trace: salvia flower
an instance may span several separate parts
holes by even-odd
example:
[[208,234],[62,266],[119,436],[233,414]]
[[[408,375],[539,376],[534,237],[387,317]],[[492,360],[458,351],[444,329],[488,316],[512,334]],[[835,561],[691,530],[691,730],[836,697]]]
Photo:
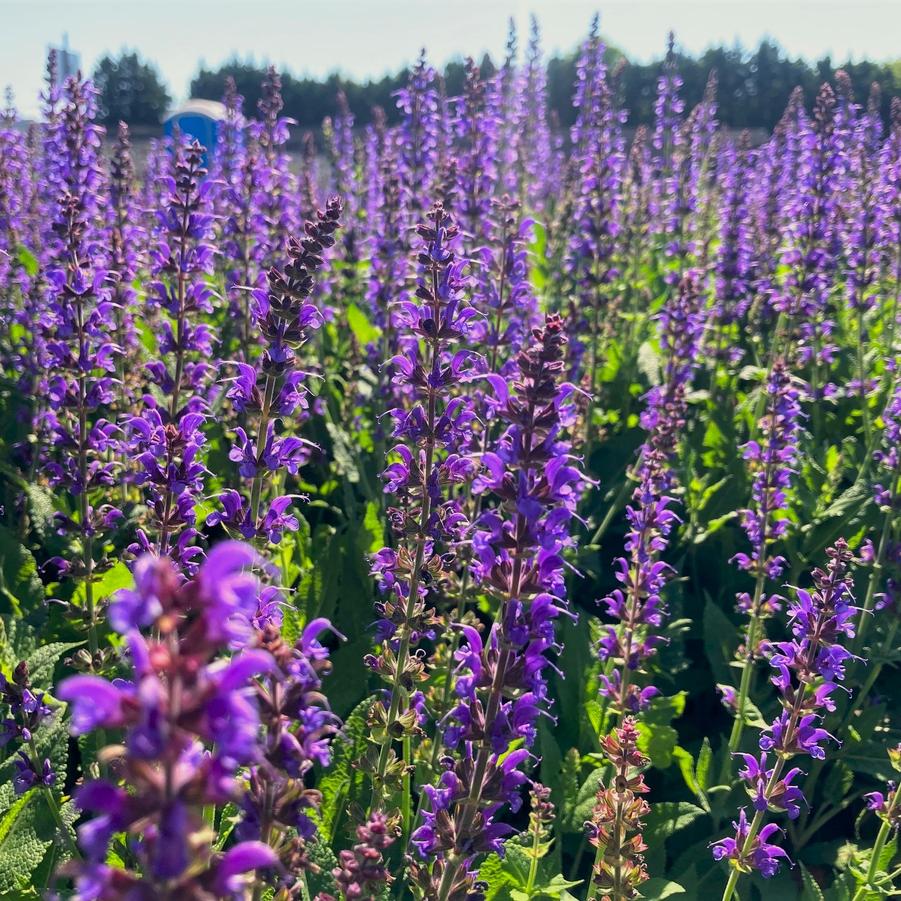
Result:
[[137,370],[136,362],[138,338],[135,322],[135,312],[137,293],[133,284],[144,258],[144,231],[140,224],[137,187],[128,128],[125,123],[120,123],[110,167],[109,189],[110,203],[107,212],[107,227],[110,240],[108,262],[111,270],[115,272],[115,286],[111,299],[115,315],[114,340],[119,349],[117,373],[124,401],[128,399],[134,391],[133,375]]
[[642,796],[648,792],[643,773],[650,760],[638,750],[639,731],[633,718],[626,717],[621,726],[601,741],[601,748],[614,770],[609,786],[599,788],[591,819],[585,824],[590,844],[597,849],[589,898],[600,896],[606,900],[640,898],[639,886],[648,879],[643,853],[647,848],[642,835],[643,821],[650,808]]
[[[801,772],[798,768],[785,769],[789,760],[802,754],[819,761],[825,757],[825,745],[835,739],[820,725],[824,712],[836,709],[831,695],[844,679],[846,662],[853,656],[842,643],[853,637],[855,612],[851,590],[851,554],[845,541],[841,538],[827,552],[829,563],[825,570],[817,569],[812,573],[813,587],[809,590],[795,589],[795,599],[788,607],[791,640],[771,643],[770,664],[775,673],[771,681],[779,691],[782,712],[762,732],[759,743],[763,754],[758,758],[743,753],[744,768],[740,772],[756,811],[749,824],[742,809],[734,836],[711,844],[715,859],[731,861],[732,869],[723,899],[731,899],[740,874],[756,870],[768,878],[776,874],[780,859],[787,858],[786,852],[768,841],[778,830],[777,824],[763,824],[769,811],[785,811],[793,820],[806,802],[801,790],[792,783]],[[770,766],[770,752],[775,758]]]
[[576,192],[566,266],[576,288],[580,326],[574,333],[586,335],[573,350],[577,360],[587,348],[591,356],[586,365],[591,393],[595,393],[602,327],[609,328],[616,317],[610,314],[614,299],[609,286],[618,273],[613,259],[619,228],[619,199],[624,158],[621,129],[624,117],[615,107],[605,61],[606,49],[597,34],[597,18],[592,22],[592,34],[583,46],[577,65],[577,78],[574,101],[578,114],[571,135],[574,151],[573,162]]
[[419,224],[428,209],[428,202],[423,200],[433,196],[434,181],[439,170],[439,159],[441,148],[440,100],[437,73],[428,64],[423,50],[410,72],[407,85],[396,93],[397,105],[401,118],[398,136],[399,158],[398,170],[401,186],[402,208],[409,211],[409,219],[406,224],[412,228]]
[[[244,644],[252,633],[251,619],[257,607],[259,584],[248,568],[256,558],[250,546],[227,542],[213,548],[191,581],[185,580],[170,559],[147,555],[136,562],[134,589],[121,592],[112,600],[112,618],[125,638],[132,678],[111,682],[94,675],[72,676],[61,683],[57,696],[70,703],[72,733],[83,734],[99,729],[124,729],[124,743],[105,750],[111,776],[86,783],[76,794],[77,805],[90,816],[77,831],[84,858],[76,867],[79,897],[86,899],[241,897],[241,873],[278,865],[277,855],[266,845],[254,841],[239,843],[223,854],[212,849],[202,807],[239,800],[238,768],[259,758],[260,715],[252,677],[276,671],[276,662],[268,652],[252,648],[224,658],[233,643]],[[128,834],[131,866],[116,870],[105,865],[108,846],[115,833]]]
[[658,691],[652,686],[639,687],[633,677],[638,672],[645,672],[645,666],[663,641],[660,630],[667,612],[662,592],[672,570],[661,558],[678,517],[671,507],[677,481],[673,464],[687,412],[687,395],[704,329],[699,287],[691,275],[686,276],[660,316],[661,343],[666,354],[664,377],[646,396],[646,405],[640,421],[647,433],[633,477],[638,482],[626,511],[629,526],[625,546],[626,555],[616,561],[616,580],[622,585],[601,601],[619,624],[607,626],[597,649],[605,666],[601,678],[601,693],[621,714],[645,709]]
[[774,361],[766,386],[766,408],[759,425],[760,438],[750,440],[741,448],[752,476],[751,500],[754,506],[741,511],[741,522],[751,544],[751,553],[739,552],[732,560],[755,579],[754,593],[742,592],[737,596],[738,608],[749,616],[743,651],[745,656],[736,708],[738,712],[730,740],[731,750],[737,750],[742,733],[753,666],[759,655],[761,623],[780,609],[784,599],[777,592],[766,592],[767,583],[778,580],[784,572],[785,557],[773,552],[774,547],[788,532],[789,493],[794,477],[802,419],[800,393],[783,359]]
[[[393,880],[385,864],[384,853],[394,843],[397,833],[397,823],[380,811],[375,811],[366,822],[356,828],[357,843],[350,849],[341,850],[339,857],[339,865],[332,870],[332,875],[339,887],[344,899],[363,899],[377,897]],[[333,896],[321,893],[317,901],[334,901]]]
[[381,654],[366,657],[368,665],[388,684],[388,697],[376,704],[372,714],[376,755],[371,765],[373,786],[371,808],[375,809],[385,795],[387,778],[399,775],[391,743],[400,733],[419,727],[408,688],[423,678],[424,663],[415,646],[433,631],[436,620],[429,598],[448,577],[447,570],[454,557],[450,548],[462,538],[468,526],[457,499],[449,496],[451,489],[471,480],[473,465],[459,451],[468,445],[473,416],[464,397],[454,397],[451,389],[473,371],[472,353],[455,347],[470,340],[476,313],[465,298],[464,263],[457,259],[454,247],[459,231],[440,203],[436,205],[418,231],[423,245],[416,258],[422,273],[415,295],[399,305],[398,326],[406,338],[404,351],[391,360],[396,385],[412,393],[412,406],[392,409],[393,435],[399,442],[391,453],[394,460],[383,473],[386,489],[401,502],[387,513],[398,540],[397,548],[385,547],[372,558],[372,571],[385,598],[377,606],[379,638],[383,641]]
[[316,220],[307,222],[303,239],[290,238],[287,250],[288,262],[283,270],[271,267],[266,276],[266,287],[253,289],[251,311],[254,330],[262,339],[264,348],[260,357],[251,363],[237,362],[237,373],[225,394],[252,431],[238,426],[229,458],[238,464],[239,473],[249,487],[246,497],[231,488],[219,496],[222,508],[207,516],[207,525],[224,524],[244,536],[278,542],[284,529],[297,529],[297,520],[286,513],[293,499],[285,495],[270,498],[267,511],[262,506],[265,481],[285,472],[296,475],[300,466],[309,461],[313,446],[306,440],[289,433],[281,433],[286,422],[297,421],[308,408],[304,371],[299,368],[298,351],[322,324],[322,315],[311,299],[325,252],[334,245],[342,209],[341,198],[331,197],[324,211],[318,211]]
[[681,211],[679,207],[679,160],[685,156],[683,146],[685,142],[684,123],[685,102],[681,95],[683,83],[677,67],[674,36],[671,32],[668,37],[667,51],[662,71],[658,79],[654,110],[654,127],[651,138],[653,178],[650,211],[655,232],[670,242],[674,241],[681,224]]
[[226,112],[218,147],[210,177],[217,186],[215,201],[219,233],[219,248],[228,266],[225,272],[225,284],[231,314],[225,326],[235,335],[223,334],[223,343],[242,360],[255,358],[259,348],[258,336],[254,332],[250,305],[252,296],[251,289],[261,286],[263,278],[263,266],[268,244],[268,224],[260,206],[270,175],[259,141],[253,138],[243,113],[243,101],[232,79],[227,79],[224,101]]
[[714,327],[711,331],[711,348],[718,363],[722,358],[729,362],[735,362],[742,350],[735,347],[733,325],[744,320],[753,299],[752,286],[753,264],[753,228],[751,202],[753,165],[757,162],[749,146],[749,134],[744,132],[738,146],[728,143],[720,155],[718,176],[721,192],[719,207],[719,243],[714,260],[715,284]]
[[[800,361],[812,364],[815,376],[822,366],[830,363],[837,349],[830,339],[835,324],[826,314],[832,277],[836,266],[839,247],[837,227],[838,187],[843,171],[838,159],[840,145],[835,126],[835,95],[829,85],[823,85],[816,99],[813,121],[807,116],[797,99],[791,103],[790,139],[797,143],[797,164],[793,171],[786,169],[783,206],[784,220],[782,261],[786,274],[773,296],[773,307],[784,315],[789,335],[797,331]],[[811,386],[817,400],[821,399],[824,386],[815,384]]]
[[114,343],[115,313],[110,299],[109,280],[97,242],[101,214],[99,146],[102,130],[94,124],[94,88],[74,77],[66,82],[65,103],[58,124],[58,178],[62,189],[53,206],[54,257],[46,274],[47,297],[35,326],[41,333],[47,368],[34,387],[46,402],[37,408],[38,431],[43,437],[42,465],[51,487],[73,497],[77,511],[73,516],[60,515],[58,526],[76,535],[81,545],[81,559],[68,570],[72,576],[84,582],[89,644],[92,656],[98,652],[96,607],[92,583],[95,569],[106,565],[94,555],[120,513],[112,504],[93,505],[116,480],[117,433],[107,414],[115,396],[116,359],[121,349]]
[[446,900],[465,883],[475,857],[488,851],[502,852],[504,840],[515,830],[498,819],[505,806],[516,812],[539,716],[548,714],[547,670],[553,668],[551,655],[560,649],[555,634],[555,620],[562,615],[571,616],[566,605],[562,553],[570,541],[568,530],[584,478],[569,453],[564,430],[574,419],[568,399],[573,386],[559,384],[566,342],[560,317],[548,315],[544,329],[534,329],[532,344],[517,355],[517,372],[511,383],[499,376],[488,376],[496,398],[495,416],[507,425],[493,449],[483,454],[474,492],[485,492],[497,505],[484,507],[473,537],[475,580],[500,603],[497,618],[486,639],[472,626],[463,626],[465,642],[456,652],[456,705],[440,724],[442,740],[449,750],[438,784],[426,787],[428,806],[411,840],[423,858],[434,858],[429,876],[424,868],[419,883],[428,896]]
[[[276,664],[256,684],[256,698],[265,735],[256,759],[249,768],[246,787],[241,802],[244,818],[238,829],[240,838],[263,841],[275,851],[285,873],[307,865],[302,845],[316,833],[313,815],[317,813],[321,796],[318,791],[307,786],[306,781],[314,765],[327,766],[330,760],[329,740],[341,723],[332,713],[322,691],[322,679],[330,670],[329,651],[318,639],[332,627],[327,620],[320,618],[309,622],[293,645],[285,641],[271,622],[264,624],[257,638],[257,645],[270,655]],[[283,874],[276,874],[280,882],[284,882]]]
[[295,121],[281,115],[284,105],[281,90],[281,77],[274,66],[270,66],[264,79],[258,105],[259,118],[249,124],[250,137],[258,146],[261,157],[259,164],[260,179],[254,183],[258,191],[254,208],[260,217],[259,223],[265,241],[262,261],[264,269],[278,263],[284,240],[282,235],[292,233],[297,227],[296,209],[297,189],[296,180],[290,168],[290,161],[284,147],[289,138],[289,128]]
[[462,227],[464,248],[468,254],[483,243],[490,205],[498,177],[496,159],[497,155],[498,121],[488,101],[488,87],[481,79],[479,68],[471,58],[467,58],[465,65],[465,77],[463,93],[457,102],[453,121],[454,135],[454,151],[457,161],[458,193],[455,209],[458,221]]
[[775,875],[782,860],[787,860],[788,856],[785,850],[769,841],[774,834],[781,833],[777,824],[768,824],[751,838],[751,827],[743,807],[739,813],[739,820],[732,823],[735,830],[735,837],[727,837],[711,845],[713,857],[717,860],[728,860],[738,872],[748,873],[758,871],[764,878],[770,878]]
[[147,490],[153,536],[140,532],[133,551],[152,550],[186,563],[199,555],[196,507],[202,497],[206,472],[203,460],[206,443],[203,428],[208,410],[206,392],[216,369],[210,363],[215,334],[199,317],[212,312],[213,291],[207,280],[213,268],[214,249],[211,243],[214,219],[211,208],[212,181],[205,180],[204,149],[196,140],[178,156],[174,176],[166,179],[166,194],[156,215],[161,228],[159,242],[150,254],[151,273],[158,279],[151,284],[151,298],[166,315],[161,323],[158,347],[160,358],[146,365],[149,380],[158,388],[159,398],[148,394],[141,414],[125,419],[127,449],[139,462],[134,482]]
[[[766,411],[760,424],[761,440],[751,440],[741,449],[753,475],[751,496],[755,507],[741,511],[741,522],[752,547],[751,554],[740,553],[733,559],[740,568],[756,576],[762,572],[768,580],[778,580],[784,571],[785,559],[768,552],[772,545],[786,534],[788,524],[782,515],[788,508],[788,493],[798,453],[798,442],[802,419],[799,400],[800,392],[781,358],[774,363],[766,388]],[[774,611],[779,598],[771,598],[768,602]],[[745,609],[747,599],[742,597],[739,604]]]
[[542,58],[539,26],[536,16],[531,16],[529,41],[526,53],[526,64],[519,77],[520,137],[517,156],[518,182],[517,197],[530,209],[542,211],[553,195],[555,187],[553,176],[554,170],[548,112],[547,93],[547,74]]
[[30,682],[28,664],[21,660],[15,668],[11,679],[0,673],[0,701],[7,706],[6,716],[0,723],[0,746],[7,746],[11,743],[19,744],[14,762],[16,769],[13,782],[15,793],[19,796],[38,784],[48,787],[54,786],[56,777],[50,760],[39,755],[35,739],[37,731],[54,715],[51,708],[46,704],[44,692],[34,689]]

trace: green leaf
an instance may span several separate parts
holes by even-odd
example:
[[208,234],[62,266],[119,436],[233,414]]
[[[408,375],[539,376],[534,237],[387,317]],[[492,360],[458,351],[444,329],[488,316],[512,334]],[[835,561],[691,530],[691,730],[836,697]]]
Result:
[[655,877],[647,881],[640,886],[641,897],[649,901],[662,901],[667,898],[680,894],[685,894],[686,890],[678,883],[659,877]]
[[37,565],[31,552],[21,544],[14,532],[0,525],[0,595],[8,604],[14,616],[22,616],[39,606],[44,599],[44,589],[37,572]]
[[48,687],[52,685],[54,668],[59,659],[67,652],[81,646],[85,642],[52,642],[38,648],[26,658],[29,669],[29,677],[32,684],[38,687]]
[[538,893],[532,897],[539,897],[546,896],[552,898],[560,898],[560,899],[572,897],[567,889],[580,885],[583,880],[568,880],[561,874],[556,874],[548,881],[542,881],[536,888]]
[[308,885],[312,897],[316,897],[319,892],[327,892],[338,898],[340,893],[331,871],[339,864],[336,856],[327,842],[319,840],[313,840],[308,843],[306,848],[310,861],[317,866],[308,872],[307,877]]
[[705,604],[703,616],[703,633],[706,655],[718,683],[730,683],[729,662],[733,656],[734,646],[735,627],[725,614],[709,597]]
[[379,338],[381,334],[381,330],[374,326],[369,320],[365,313],[355,304],[351,302],[346,309],[346,315],[348,324],[355,338],[360,345],[364,347],[376,342]]
[[823,893],[819,886],[803,863],[799,863],[802,880],[803,892],[799,901],[825,901]]
[[567,889],[581,884],[581,880],[571,881],[566,879],[563,875],[558,873],[548,880],[537,879],[531,890],[527,891],[517,888],[511,888],[509,896],[512,901],[531,901],[535,899],[569,899],[574,897]]
[[552,727],[543,721],[539,726],[538,735],[540,754],[540,775],[542,783],[555,792],[561,783],[563,763],[563,758],[558,744],[553,734]]
[[485,884],[485,895],[486,901],[492,901],[504,897],[500,893],[506,890],[506,897],[510,896],[509,891],[511,883],[515,884],[510,874],[504,866],[504,861],[496,854],[491,854],[483,861],[479,869],[478,877],[479,881]]
[[53,501],[53,495],[43,486],[28,483],[25,488],[28,504],[30,523],[32,528],[42,542],[46,542],[54,536],[55,530],[54,521],[55,509]]
[[650,758],[652,765],[659,769],[666,769],[672,764],[674,751],[678,742],[678,734],[674,727],[664,724],[641,723],[638,744],[639,749]]
[[673,755],[676,761],[686,786],[689,790],[696,794],[700,794],[700,786],[696,777],[694,757],[684,748],[678,746],[673,750]]
[[712,754],[709,744],[705,736],[704,744],[700,750],[697,763],[689,752],[684,748],[677,746],[673,749],[673,757],[677,763],[686,786],[696,795],[698,802],[705,811],[709,813],[712,809],[707,793]]
[[17,663],[35,652],[38,646],[34,628],[22,620],[9,616],[0,617],[0,665],[6,674],[10,675]]
[[585,822],[590,818],[596,802],[596,796],[603,780],[606,767],[600,767],[591,771],[582,783],[572,806],[567,809],[561,819],[561,824],[566,831],[573,832],[582,832]]
[[352,449],[351,437],[344,429],[332,422],[327,421],[325,425],[332,442],[332,459],[336,472],[343,476],[352,484],[357,484],[360,480],[360,473]]
[[692,540],[696,544],[701,544],[730,522],[738,518],[738,514],[734,511],[729,512],[714,518],[707,522],[705,528],[695,533]]
[[648,847],[647,857],[649,870],[664,871],[666,857],[665,850],[665,841],[672,836],[706,814],[699,806],[686,802],[660,802],[653,805],[645,819],[644,837]]
[[877,862],[877,865],[880,872],[884,872],[888,871],[897,854],[897,831],[884,845]]
[[591,699],[585,703],[585,712],[594,734],[600,736],[602,725],[603,711],[598,701]]
[[687,691],[681,691],[668,697],[658,696],[653,699],[649,708],[642,718],[643,722],[666,724],[682,715],[685,708],[687,697]]
[[370,554],[378,552],[385,544],[384,529],[379,506],[375,501],[369,501],[366,506],[366,510],[363,525],[366,533],[370,539],[368,547],[368,551]]
[[660,376],[661,360],[659,352],[653,343],[646,341],[639,348],[637,358],[637,364],[639,371],[647,380],[652,386],[660,384]]
[[844,797],[850,789],[854,781],[854,774],[850,767],[841,760],[836,760],[831,766],[823,785],[823,797],[829,799],[839,799]]
[[709,739],[705,736],[696,762],[695,773],[698,785],[702,791],[707,791],[710,786],[710,777],[713,760],[713,751]]
[[503,859],[494,853],[485,859],[479,871],[479,880],[487,884],[486,899],[509,899],[513,901],[530,901],[540,899],[563,899],[572,897],[567,890],[581,883],[578,881],[570,881],[550,866],[549,858],[544,859],[538,867],[534,883],[529,890],[530,855],[531,847],[520,844],[529,837],[524,836],[505,842]]
[[39,262],[35,255],[24,245],[20,245],[17,249],[16,258],[19,263],[23,268],[29,277],[34,277],[38,272],[40,267]]
[[[562,801],[558,818],[561,828],[565,828],[565,823],[569,816],[569,812],[573,810],[578,802],[580,783],[579,775],[581,768],[580,754],[576,748],[570,748],[563,757],[560,781],[560,794]],[[579,825],[574,831],[579,831],[583,824]]]
[[[55,837],[56,831],[55,825],[39,789],[33,789],[17,799],[4,813],[0,822],[0,893],[10,893],[30,889],[33,884],[32,874],[41,864]],[[74,823],[75,813],[74,805],[68,804],[63,807],[64,821],[68,824]]]
[[[95,603],[101,600],[109,598],[118,590],[131,587],[133,583],[133,576],[127,565],[122,561],[118,561],[92,583],[92,592]],[[78,584],[73,596],[73,601],[78,605],[84,605],[86,598],[86,587],[83,581]]]
[[645,713],[640,724],[638,746],[648,756],[655,767],[665,769],[672,765],[674,752],[678,742],[678,732],[668,723],[681,715],[685,707],[687,692],[681,691],[671,696],[654,698],[649,708]]
[[345,720],[343,729],[332,745],[332,764],[320,782],[319,788],[323,797],[320,809],[320,833],[327,843],[333,842],[343,815],[359,794],[364,782],[363,774],[354,765],[366,750],[368,733],[367,715],[376,699],[374,695],[360,703]]

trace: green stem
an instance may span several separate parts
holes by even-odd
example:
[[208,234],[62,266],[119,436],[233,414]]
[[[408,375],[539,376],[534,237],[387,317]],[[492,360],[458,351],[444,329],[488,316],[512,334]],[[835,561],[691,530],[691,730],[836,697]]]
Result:
[[765,580],[765,575],[761,561],[757,577],[751,609],[751,613],[745,639],[745,660],[741,675],[737,705],[737,710],[729,740],[729,751],[734,754],[739,748],[746,719],[746,710],[752,677],[754,670],[755,652],[760,624],[760,606]]
[[[847,710],[841,718],[837,727],[829,729],[836,735],[843,735],[857,712],[861,708],[875,684],[884,666],[883,662],[878,662],[868,671],[867,676],[860,689],[855,695]],[[804,795],[809,798],[813,797],[815,786],[824,768],[824,761],[816,760],[804,785]],[[898,619],[893,619],[884,637],[881,648],[881,654],[884,655],[895,647],[895,638],[899,625]],[[795,844],[799,847],[803,846],[812,835],[811,828],[805,828]],[[830,806],[829,800],[825,798],[825,807],[827,811]]]
[[882,823],[873,847],[866,877],[866,883],[858,888],[853,897],[852,901],[863,901],[870,889],[876,890],[875,881],[879,868],[879,860],[892,829],[891,821],[900,791],[896,789]]
[[[867,633],[870,621],[873,617],[873,608],[875,603],[876,589],[881,580],[894,516],[894,511],[890,508],[885,514],[876,555],[873,563],[864,603],[861,608],[858,626],[851,650],[857,655],[864,646],[864,639]],[[901,467],[901,457],[893,473],[891,487],[893,495],[897,486],[899,465]]]
[[268,431],[271,409],[274,398],[277,382],[271,375],[266,375],[255,452],[255,465],[256,469],[251,488],[250,507],[251,523],[255,529],[258,524],[263,482],[265,474],[261,470],[260,463],[268,435]]
[[[751,851],[768,808],[757,810],[751,822],[745,841],[739,850],[738,859],[732,861],[732,869],[722,897],[722,901],[731,901],[740,875],[739,867]],[[783,738],[783,747],[792,747],[796,739],[795,735],[807,695],[803,682],[794,689],[794,698]],[[811,671],[823,641],[823,623],[818,623],[811,638],[801,671]],[[763,793],[764,799],[770,799],[778,784],[789,755],[778,754],[769,779]],[[836,591],[834,581],[828,588],[830,595]]]
[[529,869],[525,893],[530,900],[534,889],[535,881],[537,877],[540,855],[539,850],[541,842],[541,824],[536,822],[532,837],[532,844]]
[[[745,857],[750,851],[764,818],[764,811],[756,811],[751,823],[747,837],[741,849],[741,856]],[[722,896],[722,901],[731,901],[740,875],[739,869],[734,864]],[[770,779],[765,789],[764,797],[769,797],[778,782],[786,759],[780,756],[777,760]]]
[[[624,481],[617,494],[611,503],[603,519],[588,545],[589,549],[597,549],[603,537],[616,516],[622,509],[634,487],[635,481],[632,470],[627,468]],[[635,466],[635,472],[640,466],[643,458],[640,454]]]
[[411,739],[409,735],[405,735],[403,739],[403,759],[407,768],[402,779],[402,799],[401,803],[402,821],[402,846],[406,847],[408,838],[411,833],[412,795],[412,776],[410,772],[412,757]]
[[862,304],[857,316],[857,361],[859,388],[859,394],[866,446],[869,447],[871,440],[871,423],[866,386],[865,357],[864,344],[864,312]]

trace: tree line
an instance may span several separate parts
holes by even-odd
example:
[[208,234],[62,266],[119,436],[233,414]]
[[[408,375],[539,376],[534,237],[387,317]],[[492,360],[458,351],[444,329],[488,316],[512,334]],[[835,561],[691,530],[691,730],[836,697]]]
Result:
[[[676,52],[677,67],[684,82],[683,95],[688,108],[700,101],[710,72],[716,71],[718,82],[718,110],[721,121],[730,128],[771,129],[781,116],[793,88],[799,85],[810,100],[822,82],[832,80],[840,67],[848,73],[858,102],[865,103],[871,83],[876,82],[882,87],[883,114],[887,116],[891,95],[901,93],[901,63],[849,62],[840,65],[825,57],[815,62],[788,58],[777,44],[764,39],[753,52],[737,46],[711,48],[697,56]],[[391,123],[397,120],[394,93],[407,82],[408,69],[375,80],[355,81],[334,73],[322,79],[282,73],[285,113],[305,129],[318,128],[325,117],[334,113],[338,90],[344,91],[359,126],[371,121],[373,108],[382,107]],[[172,101],[155,67],[134,53],[124,53],[118,57],[106,56],[98,65],[93,76],[98,88],[101,117],[110,125],[122,119],[133,125],[157,125]],[[630,62],[613,47],[609,52],[611,62],[624,61],[618,80],[620,104],[629,111],[629,124],[650,123],[662,58],[643,64]],[[266,66],[234,59],[215,69],[202,67],[190,84],[191,97],[221,99],[227,75],[233,77],[245,101],[245,110],[255,110]],[[571,102],[575,73],[576,53],[550,58],[547,65],[549,106],[564,127],[571,125],[575,113]],[[448,63],[443,72],[448,97],[458,95],[463,87],[464,63],[458,60]],[[496,63],[486,54],[479,63],[485,78],[496,72]]]

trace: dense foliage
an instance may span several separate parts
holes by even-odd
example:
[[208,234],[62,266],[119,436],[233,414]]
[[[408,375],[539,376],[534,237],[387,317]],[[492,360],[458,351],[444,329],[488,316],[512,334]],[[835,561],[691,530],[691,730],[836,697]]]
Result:
[[96,122],[96,88],[75,78],[58,91],[51,56],[41,124],[23,132],[9,109],[0,123],[0,703],[0,897],[86,899],[515,899],[747,898],[862,901],[898,894],[898,638],[901,547],[901,394],[898,323],[901,288],[901,100],[886,123],[877,87],[861,108],[845,72],[810,96],[795,91],[773,132],[757,147],[720,129],[715,78],[689,112],[674,54],[658,75],[652,127],[625,138],[629,124],[595,22],[578,59],[567,140],[553,130],[538,35],[487,79],[471,60],[453,97],[423,56],[396,94],[397,125],[378,117],[360,132],[344,97],[324,124],[327,172],[308,139],[299,170],[285,152],[289,131],[278,73],[266,72],[253,110],[229,82],[219,146],[206,149],[181,137],[155,145],[140,176],[132,164],[127,126],[108,136]]
[[97,63],[91,79],[98,93],[98,120],[114,128],[121,121],[137,126],[158,125],[168,110],[171,98],[156,68],[143,60],[134,52],[123,52],[117,57],[106,55]]
[[[801,86],[809,97],[814,96],[821,82],[834,80],[839,65],[826,56],[814,62],[790,58],[773,41],[763,40],[755,49],[715,46],[696,56],[676,50],[675,57],[683,84],[682,94],[689,108],[701,101],[709,73],[714,70],[719,78],[718,119],[729,128],[773,129],[794,87]],[[335,94],[343,90],[360,125],[372,123],[375,107],[384,110],[390,124],[398,124],[401,116],[392,96],[409,80],[409,69],[362,83],[335,73],[321,79],[282,72],[285,111],[303,128],[316,128],[333,110]],[[622,52],[608,45],[605,60],[611,69],[625,62],[612,85],[619,106],[630,111],[630,124],[653,124],[656,81],[663,59],[642,63],[627,59]],[[258,101],[265,66],[235,58],[215,68],[202,67],[191,81],[191,97],[219,98],[227,77],[233,78],[249,106]],[[574,53],[548,58],[546,65],[548,107],[562,126],[571,127],[577,115],[571,99],[578,55]],[[888,118],[890,98],[901,89],[901,70],[898,63],[846,62],[840,67],[849,75],[856,97],[866,97],[871,83],[877,81],[883,89],[882,114]],[[441,71],[448,97],[462,93],[466,67],[462,61],[452,60]],[[484,80],[496,76],[499,62],[485,54],[478,66]]]

